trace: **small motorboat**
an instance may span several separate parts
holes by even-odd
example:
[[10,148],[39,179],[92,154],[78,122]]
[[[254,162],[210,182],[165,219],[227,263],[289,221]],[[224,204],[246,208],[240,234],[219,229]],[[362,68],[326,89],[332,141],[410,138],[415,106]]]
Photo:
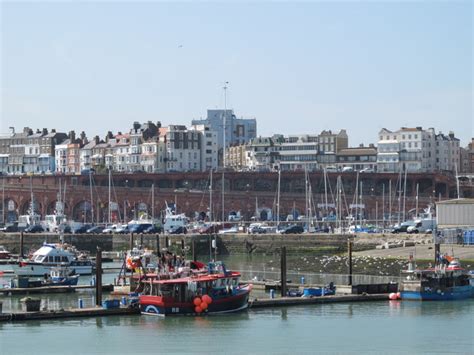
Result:
[[330,295],[335,295],[336,288],[332,282],[328,285],[323,287],[311,288],[304,288],[302,297],[316,297]]
[[11,258],[11,254],[4,246],[0,246],[0,260],[7,260]]

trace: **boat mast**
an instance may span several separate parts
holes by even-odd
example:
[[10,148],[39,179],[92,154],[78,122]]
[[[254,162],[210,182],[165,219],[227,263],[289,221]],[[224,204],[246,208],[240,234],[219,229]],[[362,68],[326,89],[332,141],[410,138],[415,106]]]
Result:
[[152,183],[152,214],[151,218],[153,222],[154,221],[155,211],[155,200],[154,191],[155,191],[154,187],[154,183]]
[[278,229],[280,221],[280,197],[281,171],[279,167],[278,172],[278,182],[277,199],[277,229]]
[[360,213],[359,211],[360,217],[359,215],[360,221],[360,228],[362,228],[362,223],[363,205],[363,201],[362,203],[363,197],[363,183],[361,180],[360,185],[360,202],[359,200],[360,204]]
[[419,185],[417,182],[416,189],[416,199],[415,197],[416,203],[416,217],[418,217],[418,210],[419,194]]
[[327,172],[325,166],[323,172],[324,177],[324,181],[325,199],[325,217],[328,217],[328,207],[327,190]]
[[227,113],[226,98],[226,92],[228,87],[227,86],[228,82],[226,80],[224,87],[223,86],[224,92],[224,105],[223,126],[223,159],[222,180],[221,186],[222,190],[222,221],[224,224],[225,220],[225,180],[224,173],[226,166],[226,117]]
[[3,175],[2,178],[2,223],[5,224],[5,179]]
[[210,177],[209,194],[209,220],[212,224],[212,190],[213,176],[213,172],[211,167],[210,173]]
[[398,211],[397,222],[400,227],[401,206],[401,196],[402,192],[401,181],[402,172],[400,168],[398,183],[398,190],[399,194],[398,201]]
[[90,169],[89,172],[89,178],[90,194],[91,212],[91,223],[94,224],[94,204],[93,200],[92,183],[92,175]]
[[385,227],[385,184],[383,184],[382,187],[382,218],[383,230]]
[[407,176],[407,169],[405,169],[404,184],[404,189],[403,206],[403,218],[404,222],[406,218],[405,214],[406,206],[406,194]]
[[307,169],[307,165],[305,165],[305,211],[306,227],[308,230],[309,226],[309,222],[308,224],[309,219],[307,218],[309,218],[308,213],[309,215],[308,200],[308,184]]
[[392,187],[391,180],[390,178],[389,183],[389,226],[393,225],[392,224],[392,193],[391,189],[392,191],[391,185]]
[[111,201],[111,170],[109,165],[108,188],[108,224],[111,224],[111,205],[110,207]]

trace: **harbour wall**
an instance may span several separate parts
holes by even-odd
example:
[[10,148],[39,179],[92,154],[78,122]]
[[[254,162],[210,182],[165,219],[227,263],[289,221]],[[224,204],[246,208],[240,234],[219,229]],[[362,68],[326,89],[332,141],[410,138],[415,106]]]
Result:
[[[93,253],[100,247],[104,251],[125,251],[132,245],[141,245],[146,248],[154,250],[166,248],[175,252],[180,251],[184,247],[188,255],[192,253],[193,247],[197,255],[209,255],[214,238],[217,242],[217,255],[224,255],[242,253],[266,254],[278,252],[282,246],[286,246],[288,253],[320,251],[335,252],[343,252],[347,250],[348,235],[328,234],[297,234],[293,235],[271,234],[261,234],[257,235],[243,234],[209,235],[174,235],[152,234],[148,235],[112,234],[66,234],[63,238],[64,242],[73,245],[79,250],[84,250]],[[31,251],[37,250],[44,243],[60,243],[60,236],[56,234],[31,234],[23,233],[23,251],[26,256]],[[0,244],[13,253],[20,254],[21,233],[0,233]],[[371,238],[363,243],[355,243],[354,250],[364,250],[373,248],[381,242],[382,235],[371,235]]]

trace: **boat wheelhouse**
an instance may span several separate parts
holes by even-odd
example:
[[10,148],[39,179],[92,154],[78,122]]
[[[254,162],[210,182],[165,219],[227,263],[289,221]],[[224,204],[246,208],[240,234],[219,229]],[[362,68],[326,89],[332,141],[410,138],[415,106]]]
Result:
[[88,275],[92,274],[93,268],[93,264],[91,260],[85,257],[78,257],[75,251],[67,247],[63,244],[45,244],[41,248],[34,252],[28,260],[20,261],[18,264],[12,265],[15,274],[23,276],[42,276],[46,274],[50,275],[51,268],[56,267],[69,267],[75,270],[78,275]]
[[470,274],[462,267],[458,261],[454,259],[447,265],[437,265],[433,268],[420,270],[414,268],[412,263],[409,264],[408,270],[402,272],[402,281],[400,287],[400,295],[402,299],[411,300],[453,300],[464,299],[474,297],[474,286],[470,280]]
[[190,276],[173,279],[146,279],[142,281],[144,286],[142,294],[139,301],[141,312],[145,314],[159,315],[163,316],[168,315],[197,315],[227,313],[245,310],[248,306],[248,300],[251,289],[251,285],[239,285],[240,273],[226,270],[225,266],[219,262],[208,264],[208,270],[204,273],[200,272]]
[[11,254],[4,246],[0,246],[0,260],[4,260],[9,259],[11,258]]

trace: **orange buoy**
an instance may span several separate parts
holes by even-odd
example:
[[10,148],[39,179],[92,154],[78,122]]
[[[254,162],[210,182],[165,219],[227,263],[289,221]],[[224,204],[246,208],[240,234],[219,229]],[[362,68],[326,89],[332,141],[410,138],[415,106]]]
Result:
[[203,311],[207,309],[208,308],[208,304],[206,302],[202,302],[200,305],[200,307]]
[[401,299],[401,294],[402,293],[398,292],[395,294],[397,295],[397,299]]
[[203,295],[202,297],[202,301],[207,303],[208,305],[212,303],[212,298],[208,295]]
[[202,302],[201,298],[197,297],[196,297],[193,302],[196,307],[200,306]]
[[396,293],[390,293],[389,295],[389,299],[392,300],[397,300],[398,298]]
[[202,308],[200,306],[196,306],[195,308],[195,312],[197,313],[201,313],[202,312]]

